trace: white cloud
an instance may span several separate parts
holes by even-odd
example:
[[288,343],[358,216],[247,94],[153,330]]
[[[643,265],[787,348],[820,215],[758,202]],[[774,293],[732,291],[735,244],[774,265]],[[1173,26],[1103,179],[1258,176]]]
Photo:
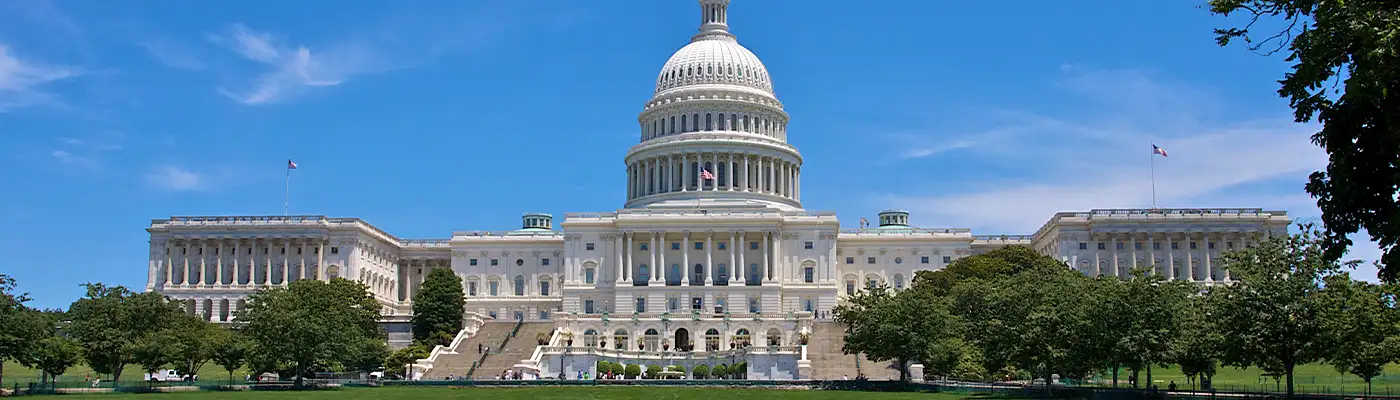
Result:
[[159,189],[174,191],[194,191],[204,189],[204,183],[202,175],[179,167],[167,165],[157,168],[146,175],[144,180],[147,184]]
[[142,47],[151,57],[165,65],[172,68],[192,70],[201,70],[207,67],[204,63],[192,54],[190,50],[176,43],[162,40],[148,40],[135,43],[136,45]]
[[77,68],[46,64],[20,58],[11,52],[7,45],[0,43],[0,114],[25,106],[44,105],[56,106],[61,105],[54,94],[41,90],[42,86],[57,81],[74,77],[81,73]]
[[[1032,233],[1056,212],[1109,208],[1147,208],[1153,204],[1153,174],[1158,207],[1256,207],[1285,210],[1296,217],[1314,217],[1319,214],[1313,200],[1302,190],[1308,174],[1326,165],[1326,154],[1308,141],[1317,126],[1292,123],[1285,109],[1276,119],[1237,119],[1232,121],[1213,118],[1223,102],[1209,90],[1178,82],[1164,83],[1139,70],[1093,70],[1077,66],[1060,68],[1068,76],[1056,86],[1071,94],[1066,100],[1087,100],[1087,112],[1051,115],[1036,111],[999,110],[987,133],[951,139],[925,138],[926,143],[972,144],[955,148],[984,155],[978,163],[962,166],[971,169],[992,166],[1011,171],[1007,178],[941,185],[936,193],[886,193],[875,197],[883,205],[896,205],[916,211],[915,219],[945,226],[970,227],[979,232]],[[1355,257],[1373,257],[1375,245],[1359,239]],[[913,148],[904,154],[909,158],[938,154],[939,148]],[[1150,142],[1169,150],[1170,158],[1151,155]]]
[[302,93],[311,88],[339,85],[354,76],[382,72],[393,69],[389,60],[363,44],[347,43],[316,51],[303,45],[291,46],[274,34],[252,30],[240,24],[235,24],[227,35],[218,35],[211,37],[214,41],[225,44],[244,57],[264,65],[266,69],[242,89],[220,88],[218,92],[240,103],[252,105],[274,103]]

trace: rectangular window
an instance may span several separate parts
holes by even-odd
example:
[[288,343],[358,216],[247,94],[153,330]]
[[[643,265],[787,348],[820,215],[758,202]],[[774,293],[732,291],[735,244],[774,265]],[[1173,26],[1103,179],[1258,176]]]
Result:
[[490,311],[488,314],[490,318],[495,319],[498,317],[497,312],[495,311]]
[[854,264],[854,257],[846,257],[845,262],[847,264]]
[[1226,242],[1226,249],[1233,249],[1233,242]]
[[498,264],[498,259],[490,259],[490,265],[493,266],[497,266]]
[[491,296],[498,296],[499,292],[499,282],[493,281],[488,283],[488,294]]
[[1179,249],[1179,242],[1172,242],[1170,247],[1173,250]]
[[761,312],[760,303],[759,298],[749,298],[749,313],[757,314]]
[[1197,249],[1197,243],[1193,241],[1191,242],[1189,242],[1189,248],[1192,249]]
[[755,241],[754,242],[750,242],[750,246],[749,246],[751,250],[757,250],[759,247],[759,242]]
[[846,290],[846,294],[849,295],[854,295],[855,289],[855,281],[851,280],[847,280],[845,283]]
[[[296,254],[300,255],[301,253],[302,255],[302,248],[298,247],[296,250]],[[216,255],[218,249],[214,249],[216,250]]]
[[1087,250],[1087,243],[1083,242],[1081,242],[1078,244],[1079,250]]
[[468,296],[477,296],[477,283],[475,282],[468,282]]
[[696,241],[698,242],[694,242],[694,249],[697,250],[703,250],[704,248],[704,242],[702,242]]
[[470,259],[469,260],[469,264],[470,266],[474,266],[478,265],[478,260],[474,258]]
[[1101,242],[1097,243],[1096,244],[1096,248],[1099,250],[1105,250],[1106,248],[1106,244]]
[[1153,242],[1153,249],[1156,250],[1160,250],[1161,248],[1161,243],[1159,242]]
[[591,268],[587,268],[585,271],[585,275],[584,279],[586,284],[593,284],[595,279],[595,269]]
[[592,300],[585,300],[584,303],[584,310],[585,314],[593,314],[594,312],[594,301]]
[[595,244],[593,243],[587,243],[586,242],[585,247],[587,251],[591,251],[595,250]]
[[549,312],[547,311],[539,311],[539,319],[542,320],[548,320],[549,318]]
[[703,311],[703,297],[692,297],[692,311]]
[[648,244],[646,243],[640,243],[640,248],[638,248],[642,251],[644,251],[648,250]]
[[1124,243],[1120,242],[1116,242],[1115,245],[1115,249],[1118,250],[1123,250],[1124,246]]
[[804,244],[804,248],[807,249],[813,249],[814,247],[814,242],[810,241],[806,241]]
[[543,258],[541,261],[541,265],[546,266],[550,265],[550,259],[548,258]]
[[951,256],[943,256],[942,259],[942,263],[946,264],[951,263]]
[[876,258],[874,257],[868,257],[867,260],[867,264],[875,264],[876,262]]
[[550,282],[546,281],[541,281],[540,284],[540,295],[543,296],[549,296],[550,284]]
[[667,309],[670,311],[678,311],[679,305],[679,299],[675,297],[669,297],[667,300]]
[[635,299],[634,311],[638,313],[646,313],[646,305],[645,298],[639,297]]
[[718,242],[717,245],[719,250],[724,250],[727,248],[726,243],[727,242]]
[[1134,249],[1137,250],[1142,250],[1142,243],[1140,242],[1134,242]]
[[680,243],[678,242],[671,242],[670,245],[670,249],[673,250],[680,250]]
[[930,258],[927,256],[921,256],[920,261],[921,264],[929,264],[930,262]]
[[804,279],[805,283],[814,283],[814,268],[810,267],[806,267],[804,270]]
[[1215,242],[1207,242],[1207,248],[1210,249],[1215,249]]

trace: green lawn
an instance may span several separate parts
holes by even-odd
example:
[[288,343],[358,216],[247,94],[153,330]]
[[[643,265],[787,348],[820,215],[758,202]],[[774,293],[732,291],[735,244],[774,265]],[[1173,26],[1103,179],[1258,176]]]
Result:
[[[1295,386],[1299,392],[1322,393],[1335,393],[1343,389],[1347,392],[1360,392],[1364,387],[1364,383],[1354,375],[1338,373],[1333,366],[1322,364],[1309,364],[1297,367],[1295,371]],[[1274,390],[1274,380],[1269,377],[1261,377],[1260,371],[1254,368],[1240,369],[1229,367],[1221,367],[1213,381],[1218,390],[1246,391]],[[1373,393],[1384,394],[1388,388],[1392,393],[1400,394],[1400,365],[1392,364],[1386,366],[1384,373],[1373,380]],[[1170,382],[1175,381],[1180,388],[1188,388],[1186,378],[1176,366],[1166,368],[1153,368],[1153,379],[1159,387],[1165,388]],[[1120,385],[1126,386],[1128,372],[1124,369],[1120,374]],[[1139,377],[1146,380],[1145,373]]]
[[[40,371],[27,368],[12,361],[5,361],[3,368],[3,385],[8,388],[17,383],[23,387],[29,382],[38,382],[40,375]],[[59,379],[59,382],[83,382],[97,375],[85,364],[80,363],[68,369]],[[212,363],[207,363],[198,371],[202,381],[217,380],[222,381],[228,379],[227,371]],[[133,364],[127,366],[123,372],[123,382],[141,380],[143,373],[142,368],[138,365]],[[246,370],[241,369],[235,372],[235,379],[241,381],[243,376],[247,374]]]
[[139,394],[66,395],[63,399],[142,399],[157,397],[162,400],[202,400],[225,399],[247,400],[276,399],[320,400],[394,399],[427,398],[439,400],[490,398],[494,400],[572,400],[593,399],[606,400],[711,399],[798,400],[832,400],[841,399],[882,400],[954,400],[970,398],[964,395],[948,394],[864,392],[846,391],[746,389],[723,390],[710,388],[604,387],[495,388],[388,387],[384,388],[359,388],[328,391],[288,392],[261,391],[255,392],[194,392],[153,395]]

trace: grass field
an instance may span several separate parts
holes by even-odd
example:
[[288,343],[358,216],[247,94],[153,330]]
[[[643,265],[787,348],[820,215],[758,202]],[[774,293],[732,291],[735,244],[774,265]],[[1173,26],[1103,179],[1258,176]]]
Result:
[[[12,361],[5,361],[3,369],[4,379],[3,383],[5,387],[11,387],[16,383],[23,387],[29,382],[38,382],[40,375],[39,371],[27,368]],[[80,363],[68,369],[59,379],[59,382],[83,382],[97,375],[85,364]],[[202,380],[216,380],[223,381],[228,379],[228,374],[223,368],[207,362],[198,372]],[[142,368],[138,365],[127,365],[123,373],[123,381],[131,381],[140,380],[143,374]],[[247,374],[247,370],[239,369],[235,374],[236,379],[241,381],[243,376]]]
[[[611,400],[702,399],[823,400],[853,399],[870,400],[950,400],[965,399],[969,396],[953,394],[860,392],[848,391],[773,390],[761,389],[724,390],[695,388],[619,387],[491,388],[461,388],[389,387],[385,388],[362,388],[327,391],[293,392],[199,392],[159,394],[161,400],[204,400],[219,399],[242,400],[284,399],[315,400],[401,399],[422,398],[441,400],[490,398],[494,400],[579,400],[588,399]],[[65,395],[63,399],[144,399],[153,396],[138,394]]]
[[[1324,393],[1335,393],[1344,389],[1348,392],[1360,392],[1365,383],[1354,375],[1338,373],[1333,366],[1322,364],[1309,364],[1297,367],[1295,371],[1295,386],[1299,392]],[[1244,391],[1274,390],[1275,382],[1271,377],[1262,376],[1260,371],[1254,368],[1240,369],[1229,367],[1221,367],[1213,379],[1214,386],[1219,390]],[[1373,393],[1384,394],[1388,388],[1393,393],[1400,394],[1400,365],[1392,364],[1386,366],[1384,373],[1373,379]],[[1170,382],[1175,381],[1179,388],[1189,388],[1185,377],[1176,366],[1165,368],[1153,367],[1153,379],[1159,387],[1166,388]],[[1119,377],[1120,386],[1127,385],[1127,370],[1122,370]],[[1146,379],[1144,371],[1139,379]],[[1107,380],[1098,382],[1107,386]]]

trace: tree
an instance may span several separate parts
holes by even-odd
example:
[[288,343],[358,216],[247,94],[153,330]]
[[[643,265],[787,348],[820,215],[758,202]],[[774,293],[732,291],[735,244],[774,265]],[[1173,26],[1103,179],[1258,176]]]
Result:
[[1172,361],[1180,366],[1182,373],[1190,379],[1203,384],[1217,372],[1217,366],[1221,357],[1221,347],[1224,340],[1218,322],[1216,308],[1217,296],[1212,289],[1199,296],[1190,297],[1187,307],[1188,311],[1184,313],[1181,323],[1181,331]]
[[58,336],[49,336],[42,339],[31,348],[28,356],[22,361],[21,365],[43,371],[49,378],[51,383],[56,381],[56,377],[62,374],[79,361],[81,348],[71,340]]
[[[1392,282],[1400,276],[1400,203],[1397,199],[1400,177],[1400,117],[1400,55],[1400,1],[1243,0],[1209,0],[1210,12],[1220,15],[1245,14],[1249,22],[1243,26],[1215,30],[1218,44],[1225,46],[1237,38],[1245,40],[1248,50],[1270,54],[1287,49],[1292,71],[1285,73],[1277,93],[1290,101],[1295,122],[1308,122],[1316,118],[1323,126],[1311,139],[1330,155],[1326,170],[1312,173],[1305,189],[1317,200],[1326,229],[1324,244],[1329,259],[1340,260],[1351,243],[1347,236],[1365,228],[1371,239],[1383,246],[1381,278]],[[1282,17],[1282,29],[1268,29],[1261,36],[1255,33],[1255,25],[1262,18]]]
[[166,329],[182,315],[178,304],[155,292],[135,293],[122,286],[109,286],[99,283],[84,284],[87,291],[86,296],[74,302],[69,308],[68,315],[71,321],[68,331],[83,348],[83,355],[90,367],[97,373],[110,375],[113,381],[119,381],[124,366],[132,363],[137,342]]
[[1325,356],[1340,372],[1352,373],[1365,381],[1367,385],[1367,394],[1370,394],[1371,380],[1381,374],[1385,365],[1400,359],[1400,310],[1395,309],[1396,295],[1378,285],[1353,280],[1346,274],[1338,274],[1328,278],[1322,294],[1329,309],[1323,315],[1330,353]]
[[639,364],[628,364],[624,370],[624,374],[627,379],[633,379],[642,374],[642,370]]
[[971,327],[967,336],[982,353],[985,370],[998,371],[1008,365],[1026,371],[1050,384],[1053,373],[1072,377],[1082,377],[1104,365],[1094,353],[1082,351],[1103,346],[1095,342],[1100,337],[1093,333],[1096,326],[1092,322],[1099,312],[1091,308],[1094,303],[1092,280],[1068,268],[1027,269],[994,282],[963,282],[954,289],[956,307]]
[[1225,339],[1222,346],[1224,364],[1241,367],[1256,366],[1266,373],[1285,378],[1289,398],[1294,394],[1293,373],[1296,366],[1317,361],[1326,355],[1326,331],[1323,321],[1326,303],[1320,295],[1322,279],[1340,270],[1344,266],[1324,255],[1326,240],[1310,225],[1299,225],[1299,234],[1272,238],[1252,247],[1223,254],[1223,264],[1240,283],[1221,289],[1221,306],[1215,309],[1221,317],[1220,326]]
[[384,332],[375,324],[379,317],[380,306],[363,284],[339,278],[330,281],[310,280],[298,280],[283,288],[262,289],[250,295],[246,307],[237,312],[236,319],[245,323],[242,329],[255,347],[254,358],[261,369],[278,363],[289,366],[298,386],[304,383],[303,379],[314,367],[342,361],[342,355],[351,351],[365,339],[384,339]]
[[37,310],[32,309],[24,304],[30,300],[27,293],[19,293],[15,291],[16,285],[14,278],[4,274],[0,274],[0,387],[3,387],[3,365],[5,361],[13,359],[17,361],[41,339],[52,334],[54,328],[52,322],[46,318]]
[[223,341],[229,333],[225,328],[220,327],[197,316],[183,315],[174,319],[166,336],[170,339],[167,344],[170,348],[171,362],[177,364],[181,373],[195,376],[205,363],[211,359],[218,344]]
[[[415,340],[428,340],[436,334],[445,333],[450,342],[462,328],[465,309],[465,299],[461,279],[449,268],[431,269],[413,298],[413,332]],[[448,343],[433,343],[446,346]]]
[[916,272],[912,287],[927,290],[938,296],[949,296],[954,285],[959,282],[972,279],[991,280],[1029,269],[1064,268],[1064,264],[1052,258],[1044,256],[1025,246],[1007,246],[982,254],[957,259],[941,270],[924,270]]
[[405,371],[405,366],[413,364],[420,359],[426,358],[431,354],[431,349],[421,344],[416,344],[396,350],[388,356],[384,362],[385,368],[390,372],[385,375],[401,376]]
[[136,340],[132,345],[132,362],[141,366],[144,372],[150,374],[155,373],[174,361],[173,353],[170,348],[171,339],[168,334],[163,334],[150,335]]
[[1146,368],[1148,386],[1152,383],[1151,366],[1165,364],[1176,353],[1175,348],[1179,341],[1184,310],[1188,303],[1191,284],[1183,281],[1168,281],[1163,276],[1144,269],[1138,269],[1131,272],[1132,276],[1129,280],[1114,283],[1122,286],[1120,307],[1114,310],[1122,329],[1114,334],[1114,353],[1117,359],[1135,370]]
[[355,371],[365,373],[367,377],[369,373],[385,368],[385,360],[390,356],[390,351],[385,340],[375,337],[366,337],[357,342],[345,355],[342,364],[347,371]]
[[960,336],[960,320],[951,313],[946,298],[931,295],[930,291],[908,290],[897,293],[883,284],[860,291],[834,310],[836,319],[847,327],[843,349],[844,354],[865,354],[868,359],[878,362],[894,360],[900,371],[900,381],[907,381],[909,377],[908,367],[910,363],[931,358],[932,352],[943,340]]
[[232,331],[225,331],[225,334],[216,335],[216,340],[212,345],[211,361],[222,367],[227,371],[230,381],[233,382],[233,372],[243,366],[247,359],[248,346],[245,340],[239,333]]

